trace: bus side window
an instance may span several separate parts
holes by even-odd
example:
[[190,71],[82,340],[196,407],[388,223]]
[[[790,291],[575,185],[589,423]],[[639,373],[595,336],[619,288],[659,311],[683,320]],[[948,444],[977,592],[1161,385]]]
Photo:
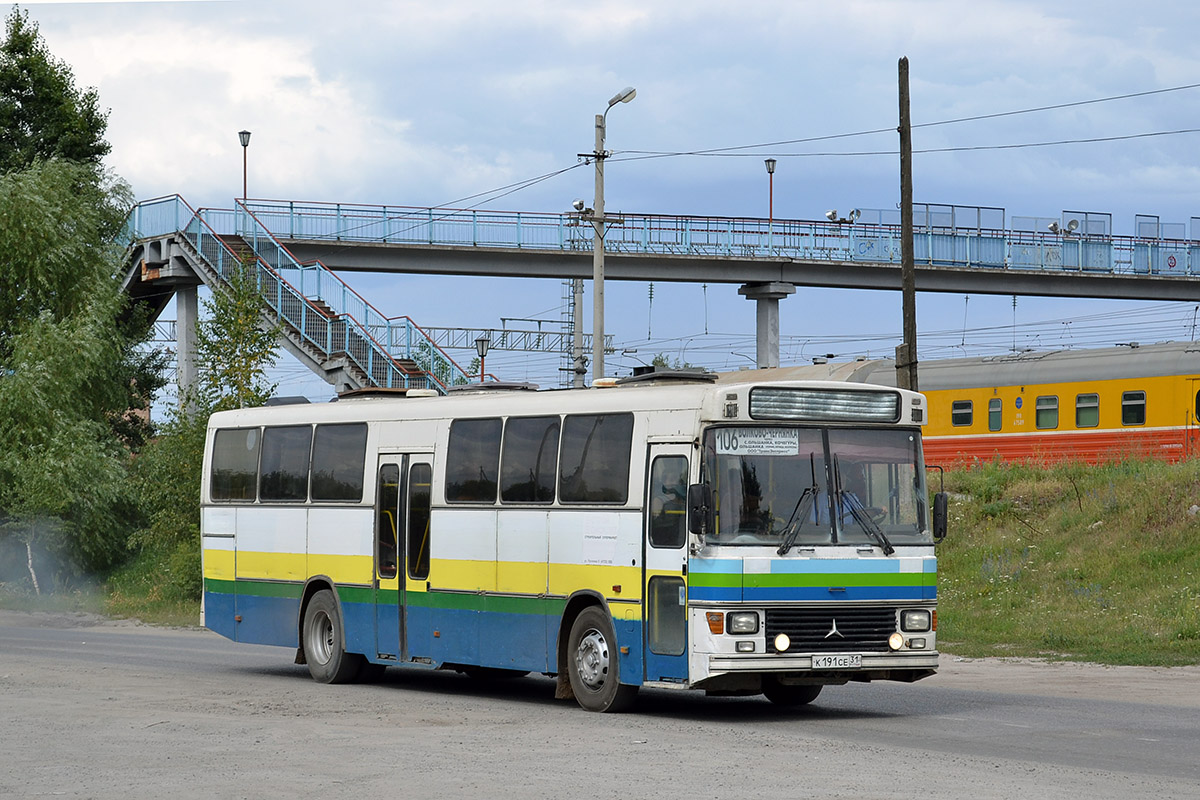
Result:
[[502,450],[500,490],[501,501],[505,503],[552,503],[554,499],[560,422],[558,416],[553,417],[509,418],[505,427]]
[[653,461],[650,481],[649,542],[652,547],[667,548],[679,548],[686,542],[687,458],[680,456],[660,456]]
[[362,499],[363,489],[367,427],[365,423],[317,425],[313,443],[311,494],[313,501],[358,501]]
[[304,502],[308,497],[308,490],[312,427],[308,425],[269,427],[264,430],[260,471],[259,494],[261,500],[294,501]]
[[431,466],[425,463],[413,464],[410,470],[408,487],[407,548],[408,573],[411,578],[424,580],[428,578],[430,569],[430,548]]
[[259,446],[261,439],[259,428],[229,429],[216,431],[213,442],[210,490],[212,499],[239,502],[253,502],[256,498]]
[[563,425],[559,482],[559,500],[563,503],[625,503],[628,497],[633,419],[632,413],[599,415],[568,415]]
[[458,419],[451,424],[446,458],[446,502],[496,503],[502,425],[499,418],[485,419]]

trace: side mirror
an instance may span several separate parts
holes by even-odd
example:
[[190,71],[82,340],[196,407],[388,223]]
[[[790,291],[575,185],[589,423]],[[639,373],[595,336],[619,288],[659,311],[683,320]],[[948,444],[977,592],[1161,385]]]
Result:
[[948,497],[947,493],[943,491],[939,491],[934,495],[933,502],[933,514],[932,518],[933,526],[933,536],[935,541],[940,542],[946,537],[948,530]]
[[711,487],[706,484],[693,484],[688,487],[688,524],[689,532],[700,535],[702,540],[712,528],[714,523],[714,511],[712,507],[712,494]]

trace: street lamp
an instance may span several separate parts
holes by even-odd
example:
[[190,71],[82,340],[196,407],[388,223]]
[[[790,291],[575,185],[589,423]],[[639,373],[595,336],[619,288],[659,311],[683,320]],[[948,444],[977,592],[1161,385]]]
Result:
[[606,220],[604,214],[604,161],[609,155],[604,148],[605,142],[606,114],[616,103],[629,103],[636,95],[636,88],[627,87],[610,99],[604,113],[595,116],[595,151],[590,155],[595,161],[595,199],[592,220],[594,232],[593,245],[593,381],[604,376],[604,240]]
[[769,178],[769,228],[773,222],[773,175],[778,161],[774,158],[767,158],[764,162]]
[[241,130],[238,135],[243,151],[243,203],[245,203],[247,196],[247,155],[249,140],[250,142],[251,132],[247,130]]
[[485,332],[475,340],[475,345],[480,361],[480,383],[482,384],[485,379],[485,358],[490,345],[490,338],[489,334]]

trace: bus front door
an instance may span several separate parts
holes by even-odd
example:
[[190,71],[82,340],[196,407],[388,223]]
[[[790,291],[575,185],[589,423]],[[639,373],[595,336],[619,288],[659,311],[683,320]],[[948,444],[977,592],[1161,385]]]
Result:
[[403,611],[404,575],[402,554],[399,548],[401,532],[403,485],[402,477],[405,473],[407,458],[401,455],[380,456],[377,474],[375,514],[374,577],[375,638],[377,656],[382,659],[399,661],[402,657],[401,644],[404,640],[402,629],[404,618]]
[[645,496],[643,570],[644,587],[643,622],[646,681],[686,682],[687,678],[687,597],[686,580],[687,548],[686,497],[688,484],[690,444],[652,444],[649,453]]

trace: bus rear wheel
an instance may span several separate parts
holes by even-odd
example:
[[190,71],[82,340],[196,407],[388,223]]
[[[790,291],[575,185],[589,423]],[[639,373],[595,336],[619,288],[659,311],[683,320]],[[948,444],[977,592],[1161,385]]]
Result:
[[344,649],[344,633],[336,599],[330,590],[321,590],[312,597],[305,611],[303,626],[303,644],[306,662],[313,680],[323,683],[347,683],[357,680],[364,659],[359,655],[346,653]]
[[819,685],[791,685],[780,683],[775,677],[767,676],[763,678],[763,693],[772,703],[783,706],[796,706],[809,704],[819,696],[823,687]]
[[616,638],[611,619],[606,611],[595,605],[583,610],[573,622],[568,639],[567,658],[567,670],[572,691],[579,705],[586,710],[600,712],[619,712],[631,707],[636,696],[638,686],[624,685],[619,682],[619,666]]

